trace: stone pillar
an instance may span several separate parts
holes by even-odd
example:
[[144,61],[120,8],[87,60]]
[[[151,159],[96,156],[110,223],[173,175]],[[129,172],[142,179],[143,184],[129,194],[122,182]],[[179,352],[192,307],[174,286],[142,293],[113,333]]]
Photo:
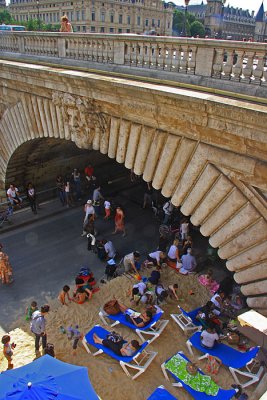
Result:
[[113,51],[113,60],[114,64],[123,65],[124,65],[124,41],[122,40],[114,40]]
[[200,47],[199,45],[196,55],[196,61],[195,74],[198,75],[202,76],[211,77],[212,73],[213,64],[214,58],[214,48],[212,47]]
[[60,58],[65,58],[66,56],[66,39],[62,37],[63,38],[58,38],[58,54]]

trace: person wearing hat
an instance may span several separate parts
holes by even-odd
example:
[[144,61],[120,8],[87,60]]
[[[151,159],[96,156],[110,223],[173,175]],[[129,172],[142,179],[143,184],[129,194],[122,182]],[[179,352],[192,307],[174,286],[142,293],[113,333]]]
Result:
[[88,220],[93,221],[95,220],[95,210],[92,204],[92,200],[88,200],[84,207],[85,216],[83,224],[83,231],[81,235],[81,236],[85,236],[87,233],[85,229],[86,226],[88,222]]
[[12,268],[10,264],[8,255],[7,254],[3,252],[3,246],[4,245],[0,244],[0,278],[3,284],[9,284],[13,282],[13,273]]
[[68,17],[65,15],[61,17],[61,23],[60,32],[73,32],[73,29],[71,23],[69,21]]

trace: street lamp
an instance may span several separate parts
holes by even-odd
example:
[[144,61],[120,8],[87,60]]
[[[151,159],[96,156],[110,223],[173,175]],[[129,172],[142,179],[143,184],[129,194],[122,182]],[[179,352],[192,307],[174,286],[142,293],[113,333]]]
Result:
[[36,0],[37,8],[37,19],[38,29],[40,32],[40,11],[39,4],[39,0]]
[[190,0],[185,0],[185,12],[184,19],[183,34],[185,36],[187,36],[186,26],[187,16],[187,8],[189,4]]

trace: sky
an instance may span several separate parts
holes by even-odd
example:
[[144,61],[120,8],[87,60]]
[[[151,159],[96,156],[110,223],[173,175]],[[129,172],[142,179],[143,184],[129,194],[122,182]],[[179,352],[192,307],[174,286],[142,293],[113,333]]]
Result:
[[[262,2],[262,0],[226,0],[225,6],[226,5],[227,6],[228,5],[245,9],[249,9],[250,11],[255,10],[253,11],[257,12]],[[175,4],[180,5],[184,5],[184,0],[172,0]],[[201,4],[201,0],[191,0],[189,4]],[[267,12],[267,0],[264,0],[265,9]],[[6,0],[6,3],[9,4],[10,0]],[[203,1],[206,2],[206,0]],[[169,0],[164,0],[167,1]]]

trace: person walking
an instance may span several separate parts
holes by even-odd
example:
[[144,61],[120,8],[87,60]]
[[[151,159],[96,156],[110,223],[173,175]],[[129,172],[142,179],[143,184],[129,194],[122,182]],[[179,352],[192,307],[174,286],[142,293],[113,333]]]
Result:
[[100,210],[100,204],[101,200],[104,200],[104,198],[102,194],[101,193],[101,188],[99,185],[93,192],[93,205],[95,208],[95,212],[97,216],[99,216]]
[[65,192],[65,187],[63,179],[61,175],[58,175],[56,179],[56,184],[59,198],[62,205],[63,207],[66,203]]
[[72,174],[72,178],[74,183],[76,196],[76,199],[79,200],[81,199],[81,175],[79,171],[75,168]]
[[43,305],[40,311],[38,310],[33,313],[32,316],[31,324],[30,325],[31,331],[35,336],[35,352],[38,357],[40,354],[39,348],[40,346],[40,340],[41,338],[43,351],[46,347],[47,343],[46,326],[46,321],[45,316],[50,310],[50,309],[49,305]]
[[95,215],[95,210],[92,204],[92,200],[88,200],[84,207],[85,217],[84,216],[83,227],[83,231],[81,236],[85,236],[87,233],[86,229],[85,228],[87,225],[89,220],[92,221],[90,220],[94,221],[95,219],[96,213]]
[[122,231],[123,233],[123,237],[127,236],[126,235],[125,224],[124,222],[125,216],[124,212],[120,206],[119,205],[116,209],[115,220],[115,229],[113,233],[114,234],[115,234],[119,231]]
[[27,186],[27,197],[31,208],[33,213],[36,214],[37,214],[36,192],[35,188],[31,182],[29,182]]
[[164,215],[163,224],[167,224],[169,221],[173,210],[173,206],[170,200],[169,200],[163,205],[163,209]]
[[3,251],[3,246],[4,245],[0,244],[0,278],[3,284],[9,284],[13,282],[13,271],[9,261],[9,257]]

